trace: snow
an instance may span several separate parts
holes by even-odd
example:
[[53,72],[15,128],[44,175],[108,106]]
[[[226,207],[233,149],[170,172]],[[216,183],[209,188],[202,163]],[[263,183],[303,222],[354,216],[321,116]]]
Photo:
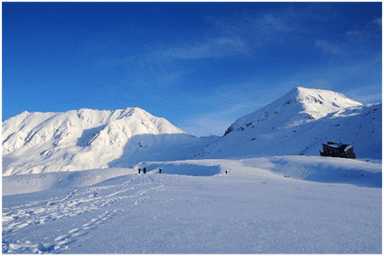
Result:
[[322,144],[328,141],[334,141],[352,145],[357,158],[382,159],[382,103],[365,105],[348,99],[341,94],[329,91],[303,88],[300,87],[292,90],[279,99],[259,110],[240,118],[228,128],[224,137],[204,147],[197,156],[201,158],[233,158],[284,155],[319,155],[319,151],[323,151]]
[[117,167],[132,167],[141,161],[160,161],[214,158],[236,158],[284,155],[318,155],[326,141],[335,141],[353,145],[357,158],[381,159],[382,151],[382,104],[365,105],[351,100],[336,92],[298,87],[260,110],[240,118],[229,128],[223,137],[216,136],[197,138],[189,135],[163,118],[156,117],[137,107],[112,111],[84,109],[70,111],[62,113],[32,113],[24,112],[3,122],[2,144],[3,154],[3,176],[13,175],[71,171]]
[[[122,168],[12,176],[3,177],[3,191],[8,194],[3,196],[3,253],[179,253],[362,253],[381,253],[382,244],[381,201],[381,164],[349,159],[297,156],[275,156],[240,160],[216,159],[155,162],[141,162],[133,169]],[[137,168],[147,166],[147,174],[137,174]],[[158,174],[158,168],[162,168],[162,174]]]
[[[128,108],[124,110],[106,111],[83,109],[76,111],[70,111],[62,113],[23,113],[7,120],[3,124],[3,175],[8,175],[82,170],[109,167],[110,163],[122,159],[130,158],[130,155],[140,153],[155,146],[164,145],[176,147],[199,140],[176,127],[163,118],[154,117],[147,112],[139,108]],[[131,164],[137,164],[137,159],[133,158]]]
[[353,147],[352,145],[348,145],[344,150],[345,151],[347,151]]
[[[59,113],[34,113],[24,112],[3,122],[2,129],[2,221],[2,253],[59,253],[74,254],[113,253],[136,254],[141,253],[182,254],[187,253],[254,254],[349,253],[382,254],[382,103],[365,105],[351,100],[336,92],[298,87],[260,110],[240,118],[230,126],[223,137],[214,136],[198,138],[189,135],[163,118],[155,117],[140,108],[129,108],[112,111],[83,109]],[[345,159],[319,156],[323,143],[334,141],[353,146],[357,159]],[[138,174],[138,169],[146,167],[147,174]]]
[[341,144],[337,144],[329,143],[327,144],[329,147],[338,148],[342,145]]

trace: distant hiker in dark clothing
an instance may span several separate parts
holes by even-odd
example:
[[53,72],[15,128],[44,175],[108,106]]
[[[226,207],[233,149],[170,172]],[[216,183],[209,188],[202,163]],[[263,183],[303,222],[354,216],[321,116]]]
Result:
[[143,174],[146,174],[146,168],[144,166],[143,170]]
[[161,174],[162,170],[163,169],[159,169],[159,174]]
[[140,175],[141,170],[139,167],[138,172]]

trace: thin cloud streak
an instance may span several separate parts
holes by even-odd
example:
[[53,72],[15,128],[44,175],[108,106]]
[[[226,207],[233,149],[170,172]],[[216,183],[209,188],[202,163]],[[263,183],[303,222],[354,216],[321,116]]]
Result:
[[[382,73],[381,56],[374,56],[373,58],[355,63],[350,63],[342,65],[331,66],[319,69],[310,69],[304,70],[290,77],[283,81],[273,84],[276,92],[281,92],[282,95],[291,88],[299,86],[313,88],[333,90],[344,94],[354,100],[365,99],[362,103],[372,103],[377,102],[378,96],[368,98],[368,97],[359,97],[365,94],[365,90],[355,90],[351,93],[352,90],[344,88],[364,88],[368,83],[372,86],[366,87],[366,91],[373,95],[381,95],[381,79]],[[346,84],[350,86],[345,87]]]
[[320,49],[325,53],[329,53],[333,55],[347,55],[347,53],[338,46],[334,45],[327,41],[323,40],[316,40],[315,42],[315,46]]
[[173,48],[167,49],[162,55],[176,59],[191,59],[214,58],[220,58],[230,56],[237,54],[246,54],[247,50],[247,47],[243,41],[239,37],[235,38],[227,37],[222,37],[214,39],[208,40],[208,42],[202,43],[197,43],[193,45],[184,47]]
[[[377,84],[366,85],[368,86],[363,86],[351,89],[346,91],[344,94],[348,97],[364,104],[373,103],[377,103],[382,102],[382,87],[380,83],[375,83]],[[371,93],[375,91],[379,91],[376,93]]]
[[352,29],[347,31],[346,34],[347,37],[353,39],[358,39],[359,42],[366,41],[370,41],[374,38],[379,39],[381,39],[382,34],[381,29],[382,31],[382,18],[380,17],[381,18],[376,18],[374,19],[370,22],[366,24],[361,28]]
[[381,30],[382,28],[382,18],[380,17],[381,18],[377,18],[372,21],[379,26]]
[[260,29],[266,31],[287,31],[292,30],[285,22],[283,17],[278,17],[271,14],[267,14],[262,17],[257,19],[248,19],[248,20]]
[[262,106],[257,106],[258,104],[254,102],[243,102],[239,104],[231,104],[226,107],[217,110],[207,111],[205,113],[201,113],[178,120],[174,123],[175,125],[188,133],[193,135],[200,134],[203,136],[215,135],[219,136],[223,136],[225,132],[233,122],[234,122],[240,117],[253,112],[260,108]]

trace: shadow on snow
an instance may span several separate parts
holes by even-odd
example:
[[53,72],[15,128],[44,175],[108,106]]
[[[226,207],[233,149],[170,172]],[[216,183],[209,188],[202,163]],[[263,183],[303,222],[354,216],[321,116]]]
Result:
[[123,154],[118,158],[112,161],[107,165],[110,167],[116,167],[131,168],[140,162],[166,161],[171,161],[191,159],[196,152],[195,151],[199,152],[200,148],[199,139],[190,135],[183,134],[161,134],[157,135],[153,134],[148,134],[136,135],[130,138],[123,148]]
[[183,164],[151,163],[149,165],[145,165],[144,163],[137,166],[136,165],[136,169],[137,171],[139,167],[141,170],[145,167],[147,171],[147,173],[158,173],[159,169],[163,169],[161,174],[175,174],[179,175],[198,176],[213,176],[220,173],[220,169],[221,170],[219,166],[209,166],[193,164]]

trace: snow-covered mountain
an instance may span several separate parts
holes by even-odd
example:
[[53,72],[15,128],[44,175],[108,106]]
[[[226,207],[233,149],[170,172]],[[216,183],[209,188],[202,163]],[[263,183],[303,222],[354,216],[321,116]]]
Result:
[[252,113],[240,118],[229,127],[222,138],[204,148],[196,157],[215,158],[247,157],[300,154],[311,155],[319,155],[319,151],[322,150],[322,144],[328,141],[341,142],[353,145],[358,158],[381,158],[382,153],[382,104],[375,104],[365,105],[347,98],[342,94],[331,91],[298,87],[291,90],[285,95],[268,105]]
[[353,144],[357,158],[371,158],[381,159],[382,151],[382,103],[365,105],[349,99],[337,92],[299,87],[293,89],[274,102],[252,113],[240,118],[228,128],[223,137],[214,136],[202,138],[197,138],[189,135],[163,118],[158,118],[139,108],[128,108],[123,110],[107,111],[84,109],[70,111],[62,113],[32,113],[24,112],[3,122],[2,140],[3,160],[3,176],[18,174],[83,170],[113,167],[132,167],[143,161],[169,161],[205,158],[242,158],[283,155],[319,155],[323,143],[329,141]]
[[[271,104],[238,120],[228,129],[223,137],[196,138],[175,127],[163,118],[157,118],[138,108],[110,111],[103,111],[84,109],[62,113],[23,113],[3,122],[2,253],[49,253],[53,254],[134,253],[168,254],[175,253],[266,254],[353,253],[376,254],[382,252],[382,203],[381,124],[382,116],[381,104],[364,105],[333,92],[298,87]],[[353,144],[358,159],[348,159],[321,157],[318,152],[327,140]],[[147,174],[138,174],[136,169],[147,167]]]
[[[145,152],[156,146],[161,146],[194,142],[198,139],[188,134],[174,126],[164,118],[158,118],[139,108],[135,107],[122,110],[106,111],[83,109],[59,113],[32,113],[24,112],[3,122],[2,144],[3,160],[3,175],[80,170],[96,168],[104,168],[110,166],[112,162],[119,163],[119,159],[127,164],[131,156],[140,152]],[[135,158],[133,164],[137,163]]]

